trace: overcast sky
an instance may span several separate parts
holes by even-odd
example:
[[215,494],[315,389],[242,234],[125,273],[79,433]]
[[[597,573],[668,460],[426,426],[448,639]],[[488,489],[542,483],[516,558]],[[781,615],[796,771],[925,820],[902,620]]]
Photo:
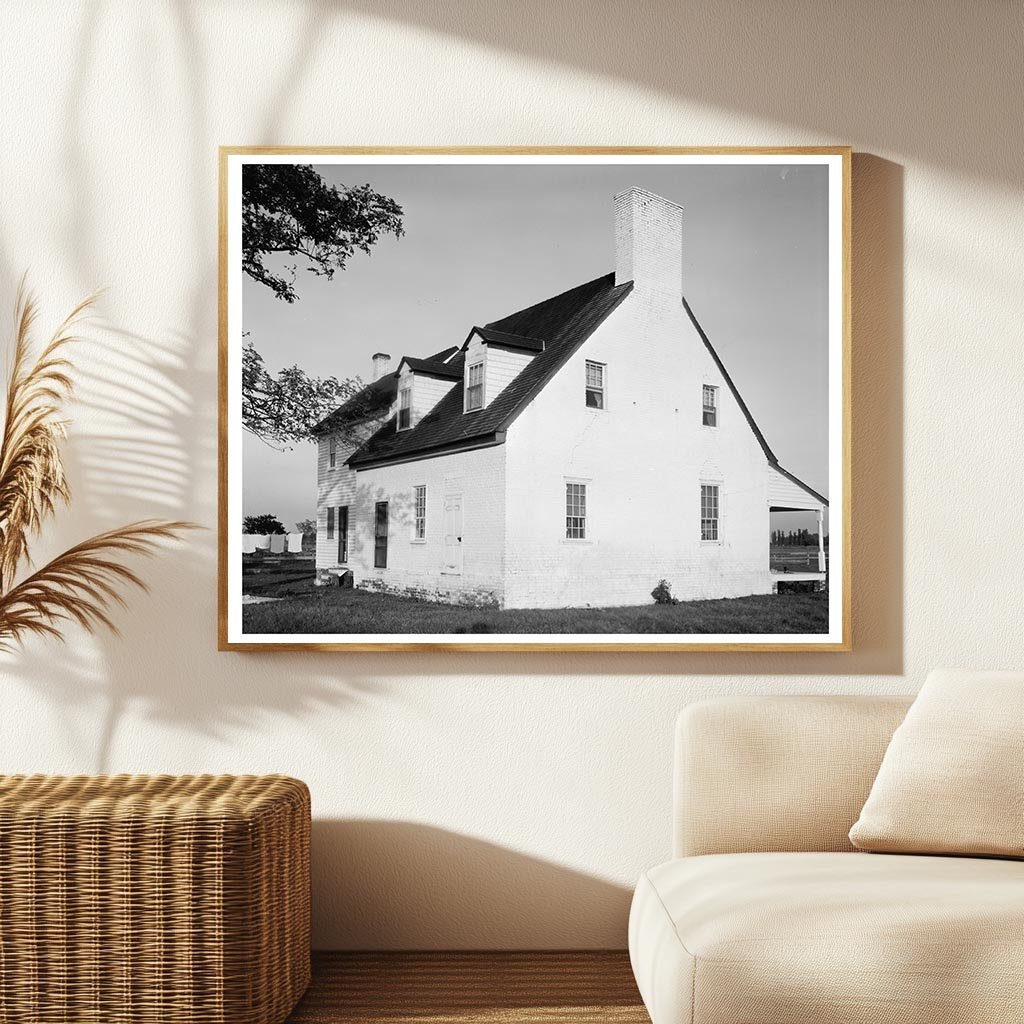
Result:
[[[822,166],[592,166],[321,165],[317,169],[327,181],[340,185],[369,184],[404,207],[405,236],[383,238],[368,255],[358,253],[332,282],[299,269],[296,303],[279,301],[267,287],[243,278],[243,324],[271,371],[296,363],[311,375],[371,378],[371,355],[378,350],[392,354],[392,369],[403,355],[423,356],[463,341],[472,326],[485,323],[614,270],[613,195],[637,185],[683,205],[684,293],[782,465],[824,494],[829,494],[827,444],[827,169]],[[316,454],[312,443],[282,454],[245,434],[243,448],[243,513],[275,513],[290,531],[298,520],[316,515]],[[793,514],[772,519],[781,528],[813,527],[813,517]]]

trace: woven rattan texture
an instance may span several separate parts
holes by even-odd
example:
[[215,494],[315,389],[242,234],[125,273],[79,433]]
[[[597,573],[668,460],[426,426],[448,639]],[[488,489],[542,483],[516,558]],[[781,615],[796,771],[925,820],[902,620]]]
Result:
[[310,969],[309,793],[303,783],[281,776],[152,776],[74,777],[0,776],[0,1023],[18,1024],[280,1024],[308,985]]

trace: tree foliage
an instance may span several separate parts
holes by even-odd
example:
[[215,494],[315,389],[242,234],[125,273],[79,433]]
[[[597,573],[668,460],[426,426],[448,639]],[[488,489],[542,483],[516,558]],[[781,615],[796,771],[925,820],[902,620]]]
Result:
[[293,303],[297,297],[294,285],[299,262],[284,268],[287,275],[267,266],[267,258],[282,253],[304,262],[306,271],[331,279],[357,250],[367,253],[383,234],[403,235],[402,207],[392,199],[374,191],[369,184],[340,188],[328,184],[312,166],[283,164],[246,164],[243,168],[242,269],[248,276],[270,288],[278,298]]
[[275,375],[268,371],[262,358],[250,342],[243,348],[242,379],[242,425],[273,448],[286,449],[301,441],[311,440],[313,428],[331,412],[359,391],[363,385],[358,377],[341,381],[334,377],[317,378],[308,375],[296,365],[285,368]]
[[317,532],[317,524],[315,519],[310,518],[296,522],[296,530],[302,534],[304,538],[311,537],[315,539]]
[[278,535],[285,534],[285,528],[275,514],[260,514],[262,515],[246,516],[243,520],[243,534],[265,535],[273,534]]
[[[311,165],[247,164],[243,168],[242,269],[249,277],[270,288],[277,297],[290,303],[298,298],[294,285],[300,259],[311,273],[331,279],[357,250],[367,253],[383,234],[403,235],[402,206],[366,185],[339,188],[328,184]],[[296,365],[271,374],[253,344],[247,343],[243,352],[242,381],[242,426],[272,447],[284,449],[312,438],[312,427],[363,387],[358,378],[341,381],[334,377],[312,378]],[[298,258],[295,264],[281,266],[281,254]]]

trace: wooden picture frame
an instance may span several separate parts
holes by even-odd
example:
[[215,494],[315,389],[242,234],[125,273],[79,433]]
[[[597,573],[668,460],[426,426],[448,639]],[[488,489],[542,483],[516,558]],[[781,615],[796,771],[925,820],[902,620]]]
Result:
[[[847,651],[851,649],[850,147],[579,147],[499,148],[221,147],[219,192],[219,446],[218,647],[226,651]],[[315,565],[303,553],[285,567],[331,587],[295,584],[298,593],[249,612],[243,574],[274,576],[273,557],[243,553],[242,427],[243,287],[260,303],[260,344],[277,345],[266,372],[304,356],[302,336],[242,273],[243,167],[312,166],[332,186],[390,183],[404,209],[406,238],[379,244],[359,268],[367,289],[354,300],[379,341],[366,337],[364,363],[385,337],[400,361],[318,425],[319,479],[309,476],[309,495],[318,502]],[[602,247],[593,222],[603,216],[616,271],[563,291],[566,264]],[[760,425],[766,411],[793,437],[820,490],[792,471]],[[445,332],[443,317],[424,318],[422,342],[414,305],[434,299],[448,306],[465,299],[465,328]],[[247,480],[290,479],[265,452],[256,450]],[[764,632],[785,606],[814,632]],[[476,304],[499,278],[511,301],[476,314]],[[404,299],[419,269],[430,279],[430,299]],[[789,512],[819,529],[776,530],[776,517]],[[432,225],[437,257],[409,257],[427,251],[423,223]],[[343,542],[327,537],[327,512],[345,527]],[[379,633],[338,628],[349,622],[383,624]],[[527,286],[545,272],[554,284],[548,292]],[[328,375],[355,377],[363,366],[351,363]],[[499,249],[491,276],[474,270]],[[516,255],[528,271],[521,282],[509,262]],[[393,279],[400,299],[380,300]],[[609,183],[605,210],[592,200]],[[706,631],[736,621],[747,630]],[[678,282],[680,269],[701,295]]]

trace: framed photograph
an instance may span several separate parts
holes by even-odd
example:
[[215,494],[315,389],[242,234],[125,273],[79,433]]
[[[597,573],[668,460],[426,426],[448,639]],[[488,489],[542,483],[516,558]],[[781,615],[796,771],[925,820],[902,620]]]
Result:
[[222,149],[220,191],[220,649],[454,650],[849,650],[851,645],[850,504],[850,150],[834,147],[721,149]]

